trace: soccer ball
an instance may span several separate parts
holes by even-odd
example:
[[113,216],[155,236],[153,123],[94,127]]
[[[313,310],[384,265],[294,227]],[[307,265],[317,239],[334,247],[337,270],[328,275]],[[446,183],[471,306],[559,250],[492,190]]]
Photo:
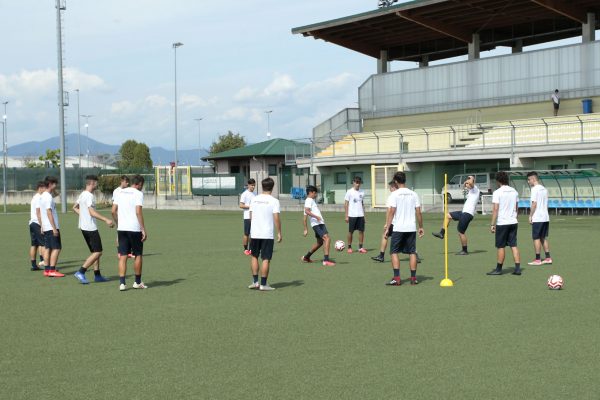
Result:
[[346,246],[345,247],[345,242],[341,240],[339,240],[335,242],[335,249],[338,251],[342,251],[344,250]]
[[550,276],[547,282],[547,285],[549,289],[556,290],[560,290],[563,286],[563,279],[561,276],[557,275],[553,275],[551,276]]

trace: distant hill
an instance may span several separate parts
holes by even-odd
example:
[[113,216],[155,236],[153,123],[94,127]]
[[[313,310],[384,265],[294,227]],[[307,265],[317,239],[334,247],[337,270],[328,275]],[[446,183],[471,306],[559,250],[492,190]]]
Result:
[[[32,141],[9,147],[8,151],[10,156],[38,156],[45,153],[46,149],[55,149],[59,148],[59,136],[42,141]],[[174,160],[174,151],[165,149],[161,147],[151,147],[150,152],[154,165],[164,165]],[[118,153],[120,145],[111,145],[102,143],[90,138],[89,143],[90,155],[103,154],[109,154],[113,155]],[[198,150],[186,150],[178,149],[179,165],[198,165]],[[69,134],[65,136],[65,144],[67,156],[77,156],[78,152],[78,134]],[[86,136],[81,136],[81,151],[84,156],[86,152]],[[207,155],[207,151],[202,148],[202,156]]]

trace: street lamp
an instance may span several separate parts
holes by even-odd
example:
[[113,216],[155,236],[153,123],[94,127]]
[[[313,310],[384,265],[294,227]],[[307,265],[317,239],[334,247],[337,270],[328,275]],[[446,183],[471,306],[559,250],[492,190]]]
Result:
[[178,138],[177,131],[178,127],[177,108],[177,48],[182,46],[184,44],[180,42],[176,42],[172,44],[174,52],[174,106],[175,128],[175,184],[175,195],[176,199],[179,199],[179,191],[178,168]]
[[81,162],[81,142],[80,138],[81,134],[80,115],[80,102],[79,89],[74,89],[77,93],[77,105],[78,125],[78,152],[79,168],[81,168],[82,167]]
[[80,116],[86,119],[86,122],[84,126],[86,129],[86,152],[87,168],[89,168],[90,167],[89,162],[89,156],[90,152],[89,147],[89,118],[93,117],[91,116],[93,115],[82,115]]
[[267,114],[267,138],[270,138],[271,134],[270,129],[270,116],[273,111],[274,110],[268,110],[264,112]]
[[198,149],[199,161],[199,165],[201,165],[201,129],[200,124],[203,119],[203,117],[199,118],[193,119],[198,122]]
[[7,108],[8,101],[3,102],[4,108],[4,113],[2,118],[3,128],[3,210],[6,215],[7,212],[7,200],[6,179],[7,157]]

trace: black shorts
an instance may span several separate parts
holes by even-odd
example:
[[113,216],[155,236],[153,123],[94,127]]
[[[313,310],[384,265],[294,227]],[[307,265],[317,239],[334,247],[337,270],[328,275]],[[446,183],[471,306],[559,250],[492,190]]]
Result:
[[98,230],[93,231],[89,231],[81,230],[82,234],[90,252],[94,253],[103,251],[101,239]]
[[58,230],[58,236],[54,236],[52,230],[49,230],[44,232],[44,245],[47,249],[54,250],[58,250],[62,249],[60,230]]
[[471,214],[459,211],[455,211],[450,213],[451,218],[455,221],[458,221],[458,224],[457,229],[459,233],[464,234],[466,231],[473,217]]
[[532,225],[532,238],[535,240],[539,239],[542,240],[548,237],[549,233],[549,222],[534,222]]
[[250,236],[251,224],[251,219],[244,219],[243,221],[244,231],[244,235],[246,236]]
[[553,102],[554,109],[557,110],[559,109],[560,104],[555,103]]
[[252,238],[250,245],[250,248],[252,257],[259,258],[260,257],[264,260],[270,260],[272,259],[274,244],[274,239],[256,239]]
[[320,224],[312,227],[312,228],[315,233],[315,237],[318,239],[323,239],[324,236],[328,234],[328,231],[325,225],[326,224]]
[[41,229],[40,225],[34,222],[29,225],[29,226],[31,242],[31,246],[43,246],[45,245],[44,236],[41,231]]
[[118,231],[118,254],[123,255],[131,254],[135,256],[142,256],[143,254],[142,232],[124,231]]
[[391,237],[390,250],[390,254],[396,254],[400,253],[407,254],[416,254],[416,232],[393,232]]
[[356,230],[360,232],[364,232],[365,230],[365,218],[363,217],[349,217],[349,232],[352,233]]
[[496,248],[503,248],[507,246],[512,247],[517,247],[517,240],[518,224],[512,224],[510,225],[500,225],[496,226],[496,235],[495,233]]

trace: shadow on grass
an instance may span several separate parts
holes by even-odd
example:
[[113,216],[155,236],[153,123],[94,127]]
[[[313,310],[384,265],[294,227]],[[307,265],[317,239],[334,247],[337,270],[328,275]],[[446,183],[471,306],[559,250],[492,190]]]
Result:
[[295,281],[285,282],[280,282],[272,284],[270,285],[273,287],[277,289],[285,288],[290,287],[298,287],[304,285],[304,281],[302,280],[293,280]]
[[159,287],[168,287],[179,283],[186,280],[182,278],[178,278],[173,280],[167,281],[156,281],[148,282],[148,287],[152,288]]

